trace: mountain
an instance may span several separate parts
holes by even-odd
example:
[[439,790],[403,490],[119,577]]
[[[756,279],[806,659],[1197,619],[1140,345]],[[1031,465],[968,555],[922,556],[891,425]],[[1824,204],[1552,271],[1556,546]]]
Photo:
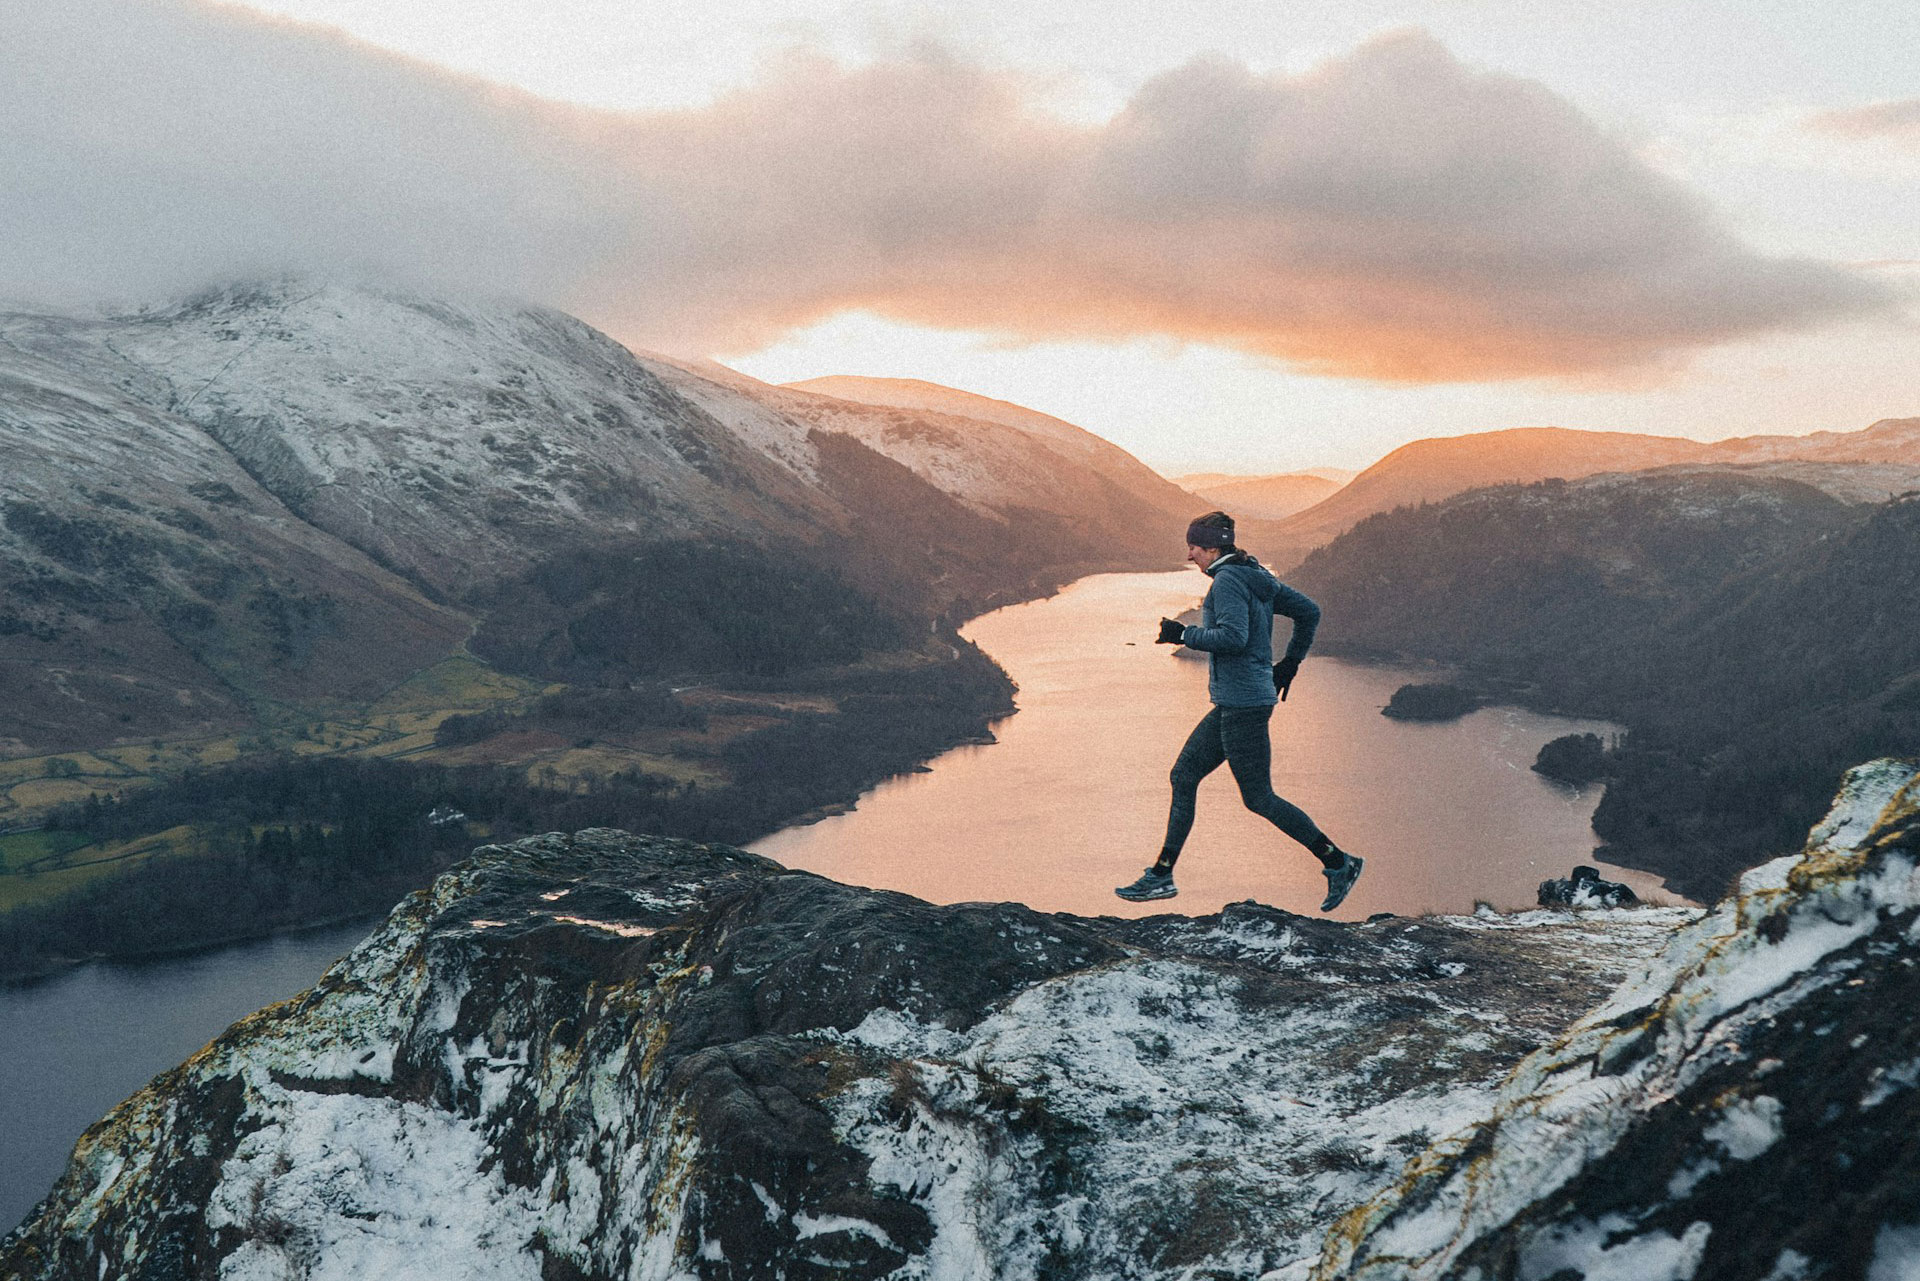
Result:
[[1157,528],[1175,524],[1180,493],[1115,448],[1062,423],[1049,435],[949,417],[905,424],[882,412],[732,377],[717,381],[627,349],[566,314],[509,303],[446,300],[311,280],[222,287],[172,305],[110,316],[0,315],[0,435],[9,463],[0,480],[0,669],[13,672],[0,699],[16,754],[209,733],[255,724],[267,704],[369,700],[473,640],[473,651],[536,679],[568,679],[605,658],[574,643],[585,615],[623,601],[643,608],[663,582],[643,566],[647,547],[706,542],[742,548],[786,579],[818,572],[914,620],[954,616],[1037,593],[1088,570],[1146,568],[1174,560]]
[[[999,434],[984,430],[979,424],[996,424],[1044,444],[1051,452],[1096,472],[1115,488],[1132,497],[1135,512],[1173,516],[1180,532],[1192,514],[1189,495],[1118,447],[1071,423],[1019,405],[920,380],[847,376],[828,376],[781,385],[786,391],[806,394],[807,399],[786,402],[790,408],[859,435],[872,447],[886,452],[890,441],[915,452],[953,448],[968,440],[983,441]],[[1034,476],[1002,473],[1000,483],[1014,482],[1033,492]],[[851,410],[855,404],[892,412],[875,415]],[[942,437],[944,431],[958,434],[951,440]]]
[[197,425],[153,403],[165,399],[137,367],[123,362],[111,374],[90,370],[64,347],[65,325],[11,317],[0,331],[0,546],[0,698],[6,712],[0,745],[9,755],[122,740],[213,734],[252,725],[255,704],[331,697],[371,699],[454,649],[469,624],[412,583],[303,519]]
[[1667,469],[1474,490],[1435,504],[1374,515],[1309,557],[1289,577],[1325,608],[1319,642],[1327,652],[1424,659],[1456,666],[1464,681],[1501,700],[1625,723],[1629,733],[1608,756],[1608,786],[1593,820],[1608,858],[1658,873],[1691,898],[1710,899],[1757,859],[1788,848],[1814,819],[1843,768],[1866,755],[1920,752],[1920,579],[1912,549],[1920,545],[1920,499],[1849,505],[1811,486],[1734,467]]
[[1883,419],[1856,433],[1823,431],[1798,436],[1764,435],[1732,438],[1709,445],[1704,461],[1727,463],[1752,463],[1789,461],[1909,464],[1920,462],[1920,418]]
[[1239,518],[1251,517],[1266,520],[1281,520],[1323,501],[1342,487],[1338,481],[1308,473],[1288,473],[1254,477],[1220,477],[1196,483],[1184,478],[1179,481],[1188,491]]
[[[1267,560],[1286,567],[1370,515],[1408,505],[1435,502],[1476,487],[1557,478],[1570,480],[1605,472],[1629,472],[1676,465],[1737,465],[1776,464],[1799,469],[1778,471],[1840,494],[1864,493],[1878,499],[1920,483],[1920,419],[1888,419],[1853,433],[1820,432],[1805,436],[1750,436],[1709,444],[1675,437],[1551,428],[1522,428],[1416,441],[1392,451],[1329,498],[1282,521],[1270,534],[1275,541]],[[1883,465],[1878,472],[1861,464]]]
[[1298,553],[1331,540],[1367,516],[1398,507],[1436,501],[1469,489],[1495,484],[1557,478],[1572,479],[1600,472],[1626,471],[1696,460],[1704,447],[1692,440],[1617,432],[1589,432],[1547,427],[1510,429],[1448,438],[1419,439],[1392,451],[1325,500],[1282,521],[1276,532]]
[[[1184,474],[1172,477],[1174,482],[1192,493],[1204,488],[1241,481],[1262,479],[1257,474],[1205,472]],[[1352,469],[1325,467],[1313,467],[1284,474],[1317,477],[1343,486],[1359,473]]]
[[1881,762],[1857,769],[1802,854],[1767,864],[1712,912],[1667,908],[1326,922],[1245,902],[1208,917],[1073,918],[998,903],[948,906],[839,885],[738,851],[597,830],[485,848],[407,902],[309,992],[248,1017],[90,1128],[49,1197],[0,1244],[0,1271],[30,1281],[97,1275],[613,1277],[1266,1278],[1896,1276],[1916,1260],[1920,1105],[1907,1020],[1920,979],[1920,787],[1913,765]]

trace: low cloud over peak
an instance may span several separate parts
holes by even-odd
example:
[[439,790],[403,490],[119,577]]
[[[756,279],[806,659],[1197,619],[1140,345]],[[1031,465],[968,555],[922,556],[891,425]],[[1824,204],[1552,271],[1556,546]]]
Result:
[[1687,188],[1654,171],[1539,83],[1468,68],[1422,32],[1390,34],[1302,75],[1259,74],[1228,60],[1199,60],[1159,75],[1103,125],[1069,124],[1037,110],[1023,80],[932,52],[857,68],[798,54],[763,82],[697,110],[649,115],[586,112],[496,90],[317,32],[173,0],[74,0],[70,5],[10,8],[0,46],[0,112],[20,123],[0,143],[0,293],[63,300],[182,290],[220,276],[269,271],[356,272],[445,288],[513,291],[566,307],[643,346],[739,354],[845,308],[1027,340],[1154,335],[1229,345],[1326,373],[1418,382],[1605,373],[1644,366],[1735,337],[1873,311],[1889,305],[1883,287],[1822,262],[1763,258],[1732,239]]

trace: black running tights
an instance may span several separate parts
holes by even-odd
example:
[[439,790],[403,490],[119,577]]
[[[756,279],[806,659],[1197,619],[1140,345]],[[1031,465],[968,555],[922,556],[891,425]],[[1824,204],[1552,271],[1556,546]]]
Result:
[[1185,743],[1171,772],[1172,800],[1162,861],[1172,863],[1182,848],[1194,822],[1198,783],[1223,763],[1228,763],[1245,806],[1317,855],[1328,840],[1305,812],[1276,794],[1272,788],[1269,723],[1274,707],[1213,707],[1198,724]]

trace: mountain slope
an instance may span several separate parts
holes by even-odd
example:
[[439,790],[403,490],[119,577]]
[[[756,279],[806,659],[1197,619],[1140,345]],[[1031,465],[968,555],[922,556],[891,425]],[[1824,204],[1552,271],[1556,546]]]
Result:
[[0,658],[8,740],[14,749],[210,733],[250,724],[252,702],[330,697],[370,699],[449,651],[467,631],[465,619],[424,599],[412,585],[297,517],[200,428],[9,340],[0,343],[0,554]]
[[1321,634],[1328,649],[1446,661],[1491,693],[1529,705],[1625,722],[1631,733],[1608,758],[1608,785],[1593,821],[1608,858],[1660,874],[1691,898],[1711,899],[1757,859],[1789,848],[1818,812],[1843,768],[1864,756],[1920,752],[1920,561],[1920,499],[1850,506],[1807,486],[1726,467],[1656,471],[1476,490],[1434,505],[1376,515],[1310,556],[1291,577],[1326,608]]
[[1616,432],[1589,432],[1555,428],[1520,428],[1455,437],[1417,440],[1390,452],[1324,501],[1281,522],[1277,533],[1300,550],[1324,543],[1370,515],[1397,507],[1437,501],[1468,489],[1501,483],[1528,482],[1550,478],[1572,479],[1600,472],[1626,471],[1696,460],[1706,447],[1690,440]]
[[882,420],[901,428],[914,421],[977,433],[952,420],[998,424],[1044,442],[1057,454],[1091,468],[1152,511],[1183,514],[1192,503],[1179,488],[1113,444],[1078,426],[1023,406],[916,379],[830,376],[781,385],[785,390],[884,409],[925,411],[914,418],[892,415]]
[[748,441],[672,394],[624,348],[570,317],[537,308],[455,303],[332,285],[282,282],[212,291],[177,306],[92,323],[58,322],[9,326],[9,336],[101,381],[119,381],[145,403],[198,425],[299,516],[437,591],[456,598],[574,537],[658,536],[662,526],[690,533],[806,533],[838,516],[811,485],[813,453],[792,423]]
[[[614,601],[645,610],[661,585],[638,568],[645,548],[712,541],[844,579],[888,609],[924,621],[1028,596],[1084,572],[1165,564],[1164,514],[1116,481],[1147,469],[1091,436],[1071,444],[972,419],[903,426],[881,411],[728,377],[720,381],[629,351],[575,319],[545,309],[290,280],[219,288],[174,305],[114,316],[0,315],[0,433],[9,449],[3,485],[7,596],[0,660],[22,665],[4,694],[17,750],[40,750],[245,726],[263,699],[366,698],[451,652],[471,627],[483,652],[527,663],[530,676],[571,679],[585,657],[568,632]],[[554,567],[592,564],[592,584]]]

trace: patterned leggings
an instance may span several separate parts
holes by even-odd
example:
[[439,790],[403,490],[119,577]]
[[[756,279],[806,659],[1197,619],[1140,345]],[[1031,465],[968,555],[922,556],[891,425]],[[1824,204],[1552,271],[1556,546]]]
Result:
[[1194,821],[1198,784],[1224,762],[1229,765],[1246,807],[1316,854],[1327,844],[1327,839],[1307,814],[1275,793],[1271,783],[1271,750],[1268,728],[1273,706],[1239,707],[1214,706],[1195,728],[1184,745],[1171,772],[1172,798],[1163,859],[1170,863],[1181,851]]

